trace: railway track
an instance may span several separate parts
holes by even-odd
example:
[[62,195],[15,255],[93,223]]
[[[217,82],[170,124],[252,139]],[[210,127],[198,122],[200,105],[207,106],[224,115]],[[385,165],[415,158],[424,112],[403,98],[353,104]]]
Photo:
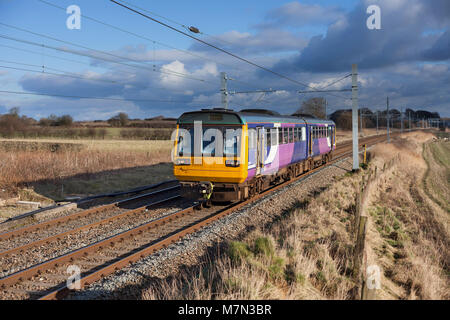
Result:
[[[323,166],[312,170],[298,177],[273,187],[258,195],[248,200],[224,207],[218,206],[198,210],[192,205],[178,211],[153,218],[129,229],[43,262],[35,264],[25,269],[10,274],[0,279],[0,289],[3,298],[12,299],[55,299],[62,298],[70,291],[66,282],[69,275],[67,271],[68,266],[73,265],[80,267],[81,276],[80,283],[82,288],[116,271],[177,241],[186,235],[197,231],[209,224],[267,195],[296,181],[307,177],[324,168]],[[8,256],[15,252],[24,252],[29,248],[52,242],[62,237],[61,233],[49,236],[0,253],[0,259]],[[108,217],[90,224],[100,225],[106,224],[115,219],[146,210],[144,206]],[[334,157],[330,164],[348,156],[352,147],[351,142],[339,144]],[[371,145],[385,140],[384,136],[373,136],[366,138],[360,139],[360,145],[364,144]],[[99,212],[116,207],[112,205],[102,206],[107,209],[98,210],[99,208],[90,209],[85,211]],[[22,228],[34,231],[42,230],[37,225]],[[76,233],[75,228],[63,232],[64,236]],[[89,229],[88,225],[78,226],[78,231]],[[24,235],[23,231],[17,230],[15,235]],[[6,234],[1,234],[0,239],[5,239]],[[72,215],[74,219],[80,218],[76,216],[82,213]],[[161,202],[173,200],[166,199]]]

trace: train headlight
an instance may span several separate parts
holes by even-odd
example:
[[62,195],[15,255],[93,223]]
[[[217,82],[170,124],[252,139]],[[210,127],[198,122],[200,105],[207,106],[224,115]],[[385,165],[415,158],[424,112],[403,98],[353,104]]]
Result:
[[191,163],[191,162],[190,158],[180,158],[175,160],[175,165],[190,165]]
[[226,166],[231,167],[239,167],[240,165],[239,161],[237,160],[226,160]]

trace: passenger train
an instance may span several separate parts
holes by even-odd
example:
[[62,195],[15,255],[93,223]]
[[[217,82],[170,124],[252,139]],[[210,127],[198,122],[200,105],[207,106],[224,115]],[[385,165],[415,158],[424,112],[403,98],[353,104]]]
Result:
[[300,115],[294,116],[281,115],[273,111],[257,109],[248,109],[237,112],[227,109],[216,108],[184,113],[178,118],[173,156],[175,177],[180,181],[183,196],[187,197],[221,202],[245,200],[276,184],[290,179],[325,163],[331,159],[336,146],[336,128],[334,122]]

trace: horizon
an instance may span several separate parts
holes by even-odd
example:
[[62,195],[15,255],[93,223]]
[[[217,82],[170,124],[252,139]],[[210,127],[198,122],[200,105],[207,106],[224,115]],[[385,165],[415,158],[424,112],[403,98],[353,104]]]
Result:
[[[127,113],[131,118],[176,117],[184,112],[206,108],[220,107],[220,72],[226,72],[233,80],[228,81],[228,91],[277,90],[263,94],[230,94],[230,109],[258,108],[275,110],[281,113],[293,113],[306,99],[323,96],[328,102],[328,115],[338,110],[351,108],[350,93],[324,94],[298,94],[304,87],[219,52],[125,9],[109,1],[60,1],[48,0],[18,1],[0,0],[0,84],[0,115],[17,106],[25,116],[39,119],[54,114],[58,116],[69,114],[77,121],[106,120],[121,112]],[[202,34],[190,34],[282,75],[316,89],[345,89],[351,86],[351,79],[337,80],[351,72],[351,63],[358,63],[359,108],[384,111],[386,95],[390,97],[391,109],[409,109],[436,112],[443,118],[450,118],[450,4],[444,0],[380,1],[259,1],[258,5],[248,2],[213,3],[201,0],[193,4],[180,1],[148,3],[144,1],[130,0],[141,11],[174,27],[189,32],[178,25],[195,26]],[[381,30],[369,30],[366,25],[367,6],[377,4],[381,11]],[[64,10],[75,3],[81,10],[81,28],[70,30],[66,24],[69,15]],[[112,26],[93,22],[90,18],[99,20]]]

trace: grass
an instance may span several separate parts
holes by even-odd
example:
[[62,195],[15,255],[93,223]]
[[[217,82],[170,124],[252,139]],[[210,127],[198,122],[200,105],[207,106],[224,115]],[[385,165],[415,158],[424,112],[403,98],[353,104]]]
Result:
[[[82,148],[62,147],[55,152],[48,148],[48,144],[58,144],[65,146],[64,141],[72,145],[73,141],[49,140],[40,140],[38,144],[35,140],[9,140],[8,143],[17,142],[17,149],[0,153],[0,188],[8,190],[10,194],[16,194],[22,188],[34,189],[37,193],[52,199],[60,199],[70,195],[83,195],[115,191],[158,182],[164,180],[173,179],[172,168],[170,164],[170,153],[171,143],[167,141],[124,141],[102,140],[76,140],[76,145]],[[34,149],[30,150],[24,147],[23,143],[30,143]]]
[[434,202],[445,210],[450,214],[450,191],[449,187],[450,181],[450,141],[438,140],[424,145],[423,155],[427,165],[427,170],[423,179],[424,188],[427,194]]
[[436,144],[432,141],[432,135],[428,133],[411,133],[393,143],[376,146],[373,151],[374,157],[374,163],[380,167],[392,159],[396,159],[393,166],[385,169],[377,181],[370,198],[369,212],[370,216],[367,239],[368,251],[368,264],[376,264],[383,270],[382,289],[378,298],[387,299],[446,299],[450,297],[449,287],[448,264],[449,258],[448,245],[449,233],[448,226],[450,221],[448,214],[442,207],[437,206],[427,194],[421,181],[439,167],[435,164],[445,160],[445,152],[434,153],[440,158],[433,165],[429,166],[422,156],[432,156],[431,150],[427,151],[430,146]]

